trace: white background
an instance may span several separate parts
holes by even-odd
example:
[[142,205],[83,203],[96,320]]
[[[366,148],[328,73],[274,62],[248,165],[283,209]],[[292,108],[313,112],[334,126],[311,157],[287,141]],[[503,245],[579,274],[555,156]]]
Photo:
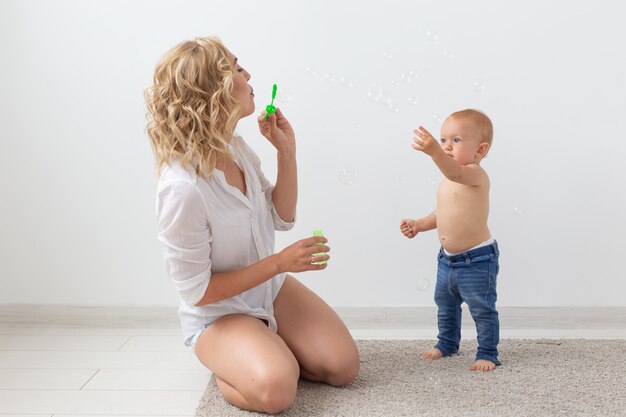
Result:
[[[400,218],[427,214],[435,205],[435,187],[441,176],[429,158],[409,148],[413,129],[421,123],[437,135],[443,117],[467,106],[483,110],[492,118],[495,129],[494,145],[483,165],[492,180],[490,227],[500,246],[499,306],[625,306],[624,242],[626,206],[622,162],[626,153],[626,62],[624,6],[608,1],[405,1],[68,1],[0,1],[0,303],[27,303],[101,305],[177,305],[177,296],[164,271],[154,215],[156,176],[146,133],[143,94],[158,59],[178,42],[198,36],[218,35],[251,74],[259,112],[268,103],[273,82],[278,84],[278,102],[297,133],[300,188],[297,227],[277,236],[277,251],[321,227],[329,239],[333,257],[327,271],[297,275],[333,306],[431,306],[436,269],[437,238],[434,231],[408,241],[398,231]],[[268,178],[275,178],[275,150],[257,132],[254,116],[241,121],[238,131],[261,157]],[[419,280],[430,280],[427,290],[418,289]]]

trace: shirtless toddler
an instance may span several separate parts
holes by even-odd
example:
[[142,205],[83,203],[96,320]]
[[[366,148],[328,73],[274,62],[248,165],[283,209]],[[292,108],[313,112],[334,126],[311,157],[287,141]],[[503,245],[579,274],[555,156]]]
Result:
[[413,238],[420,232],[437,229],[440,245],[435,300],[438,307],[438,343],[431,349],[423,353],[423,358],[435,360],[458,352],[461,335],[461,303],[466,303],[475,322],[477,330],[478,348],[475,361],[469,368],[474,371],[491,371],[498,365],[499,321],[496,306],[496,283],[499,266],[499,252],[497,243],[492,237],[487,225],[489,206],[489,176],[479,165],[491,147],[493,133],[492,123],[486,115],[477,110],[467,109],[452,113],[445,121],[441,129],[441,140],[436,140],[422,125],[415,131],[412,147],[430,156],[444,176],[437,190],[437,209],[432,213],[419,219],[403,219],[399,227],[406,238]]

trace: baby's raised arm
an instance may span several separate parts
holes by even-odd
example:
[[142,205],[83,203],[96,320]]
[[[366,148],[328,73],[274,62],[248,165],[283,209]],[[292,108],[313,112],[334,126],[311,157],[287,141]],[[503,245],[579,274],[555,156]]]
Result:
[[417,129],[412,132],[416,135],[413,139],[412,147],[417,150],[429,155],[434,162],[445,177],[451,181],[465,185],[476,186],[482,184],[487,178],[486,172],[477,164],[462,165],[444,151],[438,141],[433,137],[431,133],[422,126],[419,126],[419,130]]

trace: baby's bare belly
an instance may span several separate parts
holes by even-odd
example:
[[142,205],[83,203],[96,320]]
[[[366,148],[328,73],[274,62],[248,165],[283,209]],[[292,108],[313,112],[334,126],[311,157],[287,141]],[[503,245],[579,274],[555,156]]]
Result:
[[459,253],[464,252],[473,247],[489,239],[491,236],[489,229],[485,225],[485,227],[450,230],[443,229],[438,227],[439,240],[442,247],[447,251],[453,253]]

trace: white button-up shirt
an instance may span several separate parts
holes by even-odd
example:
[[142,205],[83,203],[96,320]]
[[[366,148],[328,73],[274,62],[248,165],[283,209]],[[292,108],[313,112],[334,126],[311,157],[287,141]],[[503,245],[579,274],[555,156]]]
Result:
[[163,244],[166,271],[178,290],[180,299],[179,314],[184,337],[187,345],[195,334],[220,317],[230,314],[245,314],[267,320],[271,329],[278,330],[274,316],[273,303],[285,279],[285,274],[280,274],[259,285],[233,297],[203,306],[195,306],[204,295],[213,273],[226,272],[244,268],[274,253],[274,230],[290,230],[295,222],[284,222],[276,212],[272,198],[273,186],[262,173],[258,156],[240,137],[236,137],[229,146],[235,161],[244,174],[246,183],[246,196],[240,190],[228,184],[222,171],[216,169],[208,179],[196,175],[194,167],[182,167],[178,161],[173,161],[162,170],[157,192],[157,204],[158,238]]

